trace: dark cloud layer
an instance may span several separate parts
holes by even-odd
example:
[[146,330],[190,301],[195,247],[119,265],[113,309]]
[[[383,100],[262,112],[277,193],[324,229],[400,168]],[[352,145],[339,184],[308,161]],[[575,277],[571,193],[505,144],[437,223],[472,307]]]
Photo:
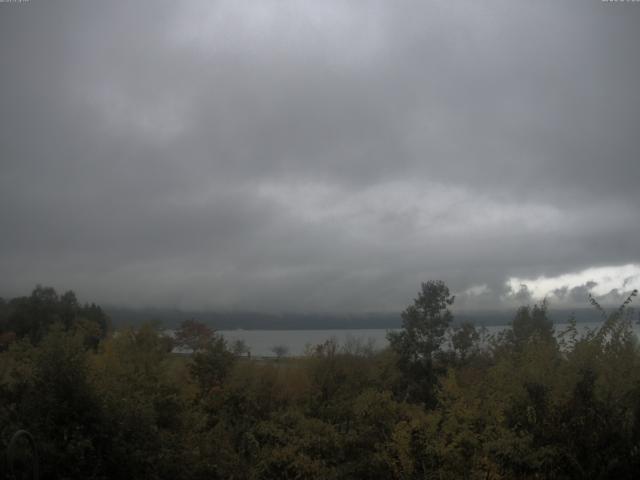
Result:
[[[639,4],[592,1],[480,2],[304,2],[282,1],[109,2],[32,0],[27,3],[0,4],[0,294],[21,294],[38,282],[77,290],[83,297],[116,304],[283,311],[367,311],[399,309],[411,299],[421,280],[443,278],[459,293],[462,305],[492,307],[518,298],[517,282],[559,278],[548,290],[560,302],[576,303],[581,295],[607,283],[591,268],[638,264],[640,151],[640,105]],[[640,281],[632,266],[618,288],[627,290]]]

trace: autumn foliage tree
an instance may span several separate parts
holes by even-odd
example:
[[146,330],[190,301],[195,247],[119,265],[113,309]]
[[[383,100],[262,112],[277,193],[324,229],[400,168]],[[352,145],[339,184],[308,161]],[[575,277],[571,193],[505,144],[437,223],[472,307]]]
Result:
[[174,339],[177,346],[192,352],[197,352],[207,347],[214,338],[214,331],[206,325],[193,319],[183,321],[175,332]]

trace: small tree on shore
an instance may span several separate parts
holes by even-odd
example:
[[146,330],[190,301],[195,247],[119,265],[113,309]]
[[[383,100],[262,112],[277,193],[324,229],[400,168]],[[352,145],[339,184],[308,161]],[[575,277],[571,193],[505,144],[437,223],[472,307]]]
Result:
[[239,339],[232,343],[231,351],[237,356],[243,356],[245,355],[250,358],[251,354],[250,348],[244,340]]
[[289,353],[289,348],[285,345],[276,345],[271,348],[271,352],[275,355],[278,360],[285,356]]

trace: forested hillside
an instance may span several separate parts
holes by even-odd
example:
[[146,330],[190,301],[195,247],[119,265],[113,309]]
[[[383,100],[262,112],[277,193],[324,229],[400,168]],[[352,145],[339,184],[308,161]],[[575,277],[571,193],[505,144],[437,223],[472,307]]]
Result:
[[[426,282],[412,305],[402,313],[402,330],[389,335],[390,348],[377,352],[356,341],[343,346],[331,341],[310,348],[307,356],[266,361],[248,358],[240,348],[233,348],[206,326],[194,321],[184,323],[173,340],[152,325],[113,331],[99,306],[79,304],[72,291],[59,296],[53,289],[37,287],[31,296],[0,302],[0,431],[3,451],[16,430],[25,429],[37,440],[41,478],[90,479],[387,479],[636,478],[640,467],[640,351],[631,327],[630,297],[620,308],[607,313],[593,300],[594,309],[603,315],[600,328],[580,336],[573,322],[565,332],[555,332],[544,303],[519,308],[508,329],[498,336],[483,339],[472,324],[452,325],[453,296],[442,282]],[[194,351],[191,356],[171,353],[176,344]],[[3,455],[4,472],[10,467]]]

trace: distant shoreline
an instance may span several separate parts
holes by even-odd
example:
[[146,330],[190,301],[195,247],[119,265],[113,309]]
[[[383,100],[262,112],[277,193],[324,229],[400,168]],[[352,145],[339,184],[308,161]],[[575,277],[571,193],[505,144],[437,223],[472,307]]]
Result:
[[[194,319],[216,330],[271,330],[275,331],[298,330],[357,330],[401,328],[402,322],[400,312],[351,314],[311,314],[287,313],[278,315],[264,313],[242,312],[216,312],[186,311],[175,309],[133,309],[117,307],[104,307],[105,311],[110,317],[115,328],[139,325],[150,322],[157,323],[165,328],[176,328],[184,319]],[[495,311],[454,311],[454,323],[470,322],[477,326],[504,326],[509,324],[515,315],[515,309]],[[602,321],[599,312],[592,308],[581,308],[579,309],[550,309],[549,315],[555,324],[565,324],[573,315],[578,323],[588,323]]]

